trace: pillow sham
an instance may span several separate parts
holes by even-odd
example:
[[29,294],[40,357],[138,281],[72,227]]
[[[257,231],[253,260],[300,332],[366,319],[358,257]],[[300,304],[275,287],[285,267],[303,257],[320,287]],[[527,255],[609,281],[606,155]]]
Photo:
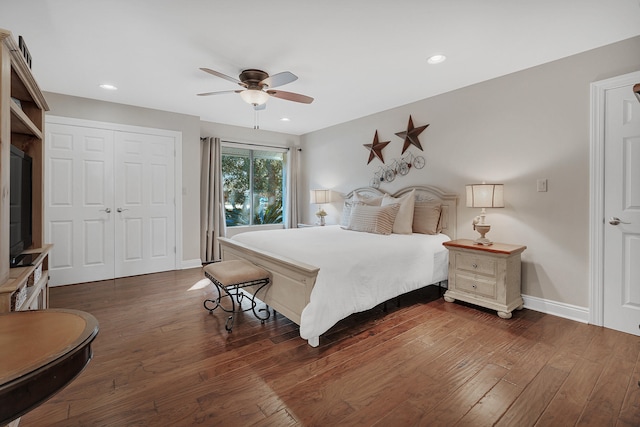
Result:
[[376,197],[366,198],[359,196],[355,192],[352,197],[352,198],[345,200],[343,206],[340,225],[344,227],[348,227],[353,206],[359,204],[363,204],[373,206],[380,206],[382,201],[383,196]]
[[384,206],[372,206],[361,204],[357,204],[353,206],[349,223],[347,229],[352,230],[377,234],[388,235],[392,233],[394,222],[400,208],[398,203]]
[[413,233],[429,234],[433,235],[441,232],[440,218],[442,210],[441,204],[439,202],[427,201],[416,201],[414,206],[413,229]]
[[399,198],[392,197],[387,194],[384,195],[382,201],[382,206],[399,203],[400,207],[393,226],[393,233],[400,234],[413,234],[413,222],[415,199],[415,190],[411,190],[409,193]]
[[367,197],[359,196],[358,193],[354,193],[352,200],[356,202],[358,202],[362,203],[366,205],[375,206],[381,206],[382,200],[383,200],[383,196],[373,197],[365,198]]

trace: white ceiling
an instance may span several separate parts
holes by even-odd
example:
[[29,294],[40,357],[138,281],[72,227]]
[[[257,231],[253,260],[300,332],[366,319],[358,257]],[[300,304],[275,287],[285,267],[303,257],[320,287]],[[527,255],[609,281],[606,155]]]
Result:
[[[259,128],[293,134],[302,134],[429,97],[631,37],[640,35],[640,1],[634,0],[315,0],[243,0],[0,0],[0,27],[24,37],[33,58],[33,70],[41,90],[199,116],[202,120],[247,127],[254,126],[254,110],[236,94],[197,98],[196,93],[239,88],[231,82],[201,72],[199,67],[208,67],[234,77],[244,68],[258,68],[273,74],[287,70],[300,78],[280,89],[312,96],[315,100],[310,106],[273,98],[259,114]],[[445,53],[447,61],[438,65],[427,65],[427,57],[435,53]],[[110,93],[97,85],[108,82],[120,88]]]

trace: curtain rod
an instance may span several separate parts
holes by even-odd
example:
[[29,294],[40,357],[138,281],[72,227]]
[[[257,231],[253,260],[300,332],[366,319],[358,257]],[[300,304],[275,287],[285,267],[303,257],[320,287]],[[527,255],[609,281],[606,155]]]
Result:
[[281,150],[285,150],[289,151],[291,149],[288,147],[279,147],[276,145],[253,144],[249,142],[228,141],[222,139],[221,142],[229,144],[246,145],[253,147],[275,148],[277,148]]
[[[288,151],[292,148],[296,148],[297,151],[301,152],[302,150],[301,148],[297,147],[275,146],[259,144],[251,143],[247,143],[235,141],[222,140],[221,138],[221,142],[224,143],[253,146],[260,147],[270,148],[283,149]],[[200,137],[201,141],[207,139],[207,137]]]
[[259,144],[251,143],[247,143],[235,141],[221,140],[222,143],[226,143],[233,144],[251,146],[269,148],[281,149],[289,151],[291,147],[280,146],[276,146]]

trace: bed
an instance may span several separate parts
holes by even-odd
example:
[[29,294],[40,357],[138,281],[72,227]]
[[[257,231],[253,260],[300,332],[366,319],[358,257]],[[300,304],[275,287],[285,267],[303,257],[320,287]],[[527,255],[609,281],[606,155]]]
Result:
[[[319,337],[336,323],[351,314],[367,310],[392,298],[422,287],[440,282],[447,279],[448,253],[442,242],[455,238],[457,219],[457,195],[430,186],[408,187],[390,196],[374,188],[361,188],[353,191],[345,196],[343,225],[249,232],[235,235],[232,239],[220,238],[222,260],[245,259],[268,270],[271,275],[271,285],[255,296],[300,326],[300,335],[312,346],[319,346]],[[374,206],[381,197],[388,203],[385,209],[379,208],[376,212],[392,209],[400,216],[397,209],[405,209],[409,198],[415,202],[411,206],[412,217],[415,208],[417,220],[419,207],[438,205],[437,231],[401,234],[395,232],[397,220],[392,234],[381,234],[359,230],[354,217],[368,209],[368,203]]]

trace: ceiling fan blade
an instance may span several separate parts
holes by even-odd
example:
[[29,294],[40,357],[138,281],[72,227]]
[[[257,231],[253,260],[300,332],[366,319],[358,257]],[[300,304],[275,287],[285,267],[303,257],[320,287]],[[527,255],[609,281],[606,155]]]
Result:
[[275,90],[267,90],[266,92],[270,95],[274,97],[291,101],[302,103],[309,104],[313,102],[314,98],[304,95],[290,92]]
[[260,82],[267,85],[270,88],[281,86],[292,82],[298,79],[298,77],[289,71],[285,71],[268,77]]
[[207,96],[223,94],[232,93],[238,93],[243,92],[240,90],[229,90],[225,91],[217,91],[213,92],[201,93],[197,94],[197,96]]
[[209,69],[210,68],[200,68],[201,70],[213,75],[224,79],[240,85],[246,87],[246,84],[235,78],[226,75],[217,71]]

